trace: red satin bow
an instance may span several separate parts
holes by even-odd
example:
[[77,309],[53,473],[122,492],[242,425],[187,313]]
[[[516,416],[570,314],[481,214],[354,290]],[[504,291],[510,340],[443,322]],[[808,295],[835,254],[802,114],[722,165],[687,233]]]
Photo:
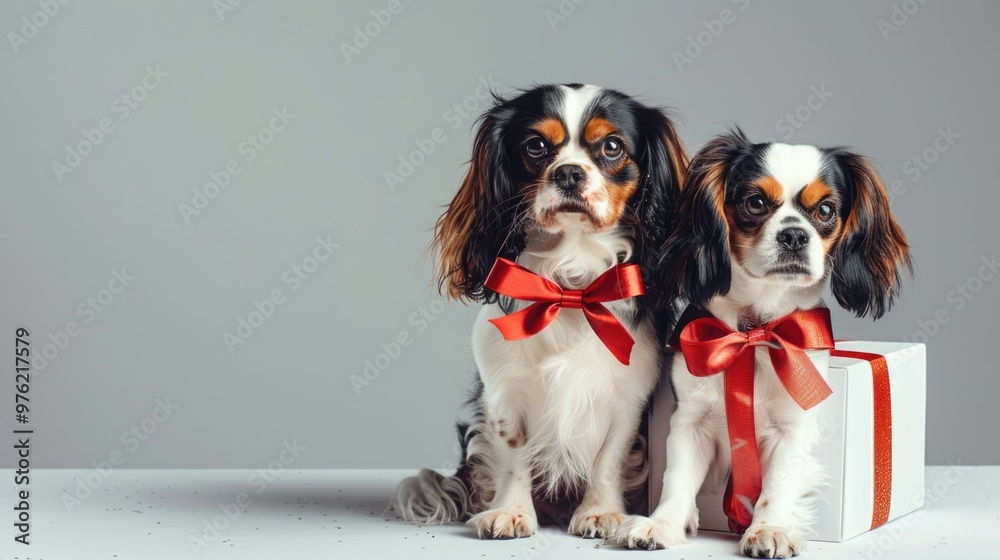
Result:
[[790,396],[806,411],[831,395],[831,390],[804,350],[832,349],[834,345],[828,308],[798,311],[745,333],[732,331],[725,323],[713,317],[695,319],[683,328],[679,337],[679,345],[689,370],[694,376],[705,377],[725,371],[725,405],[731,449],[732,467],[723,505],[732,532],[743,533],[752,523],[753,508],[761,492],[762,478],[755,431],[754,400],[755,346],[768,346],[770,358],[780,381]]
[[556,317],[562,308],[581,309],[597,336],[621,363],[628,365],[634,340],[626,329],[602,303],[645,294],[638,264],[620,264],[609,269],[583,290],[565,290],[550,280],[544,278],[508,259],[498,258],[484,285],[500,294],[517,299],[537,302],[524,309],[510,315],[490,320],[500,331],[506,340],[519,340],[527,338],[546,328]]

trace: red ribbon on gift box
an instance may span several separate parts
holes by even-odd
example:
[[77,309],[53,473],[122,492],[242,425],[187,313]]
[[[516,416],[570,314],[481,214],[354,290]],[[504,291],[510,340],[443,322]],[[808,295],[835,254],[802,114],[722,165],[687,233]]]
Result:
[[634,340],[627,330],[602,303],[645,294],[640,271],[637,264],[619,264],[609,269],[583,290],[564,289],[553,282],[508,259],[498,257],[484,285],[500,294],[517,299],[536,302],[521,311],[489,321],[499,329],[505,340],[520,340],[532,336],[547,327],[556,317],[562,308],[581,309],[596,335],[622,364],[628,365]]
[[874,470],[873,509],[871,527],[873,529],[887,522],[891,503],[892,467],[892,423],[891,390],[888,365],[885,357],[878,354],[836,349],[831,352],[831,357],[839,357],[863,360],[870,363],[873,375],[874,407],[873,421],[874,425]]
[[807,354],[806,350],[832,349],[834,345],[829,309],[799,310],[746,333],[733,331],[723,322],[713,317],[695,318],[683,328],[679,337],[679,346],[689,370],[694,375],[704,377],[724,372],[726,417],[731,447],[732,466],[723,506],[733,532],[742,533],[751,525],[754,504],[761,494],[762,481],[761,468],[755,430],[754,401],[755,350],[757,346],[768,346],[770,359],[780,381],[790,396],[806,411],[830,395],[832,391]]

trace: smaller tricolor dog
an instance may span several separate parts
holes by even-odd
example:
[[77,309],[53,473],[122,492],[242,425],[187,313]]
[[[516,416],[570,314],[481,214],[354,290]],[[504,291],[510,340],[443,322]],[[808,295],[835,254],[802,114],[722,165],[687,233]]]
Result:
[[649,311],[659,292],[657,282],[643,282],[643,270],[657,262],[667,238],[688,157],[666,114],[616,91],[588,85],[543,85],[498,103],[481,117],[468,174],[435,229],[440,285],[451,297],[485,303],[471,332],[478,375],[472,422],[458,426],[464,454],[459,472],[449,478],[427,469],[401,483],[389,509],[418,524],[466,521],[481,538],[529,537],[537,530],[540,508],[577,535],[604,538],[626,517],[624,493],[641,489],[646,480],[645,451],[633,447],[648,398],[660,377],[664,337],[655,320],[665,324],[667,317]]
[[910,268],[909,250],[904,235],[890,211],[886,190],[868,160],[845,149],[771,143],[753,144],[738,129],[709,143],[692,161],[682,195],[678,226],[667,244],[661,275],[680,283],[682,296],[703,311],[703,316],[681,325],[670,379],[679,405],[671,417],[662,498],[650,517],[632,516],[616,530],[611,539],[630,548],[668,548],[682,543],[699,528],[695,498],[707,478],[710,487],[728,483],[724,507],[733,530],[741,534],[740,551],[751,557],[786,558],[801,552],[809,535],[824,470],[810,452],[819,435],[814,406],[830,392],[812,361],[825,366],[824,351],[832,347],[828,313],[820,299],[828,284],[840,305],[859,316],[879,317],[889,310],[900,284],[900,269]]

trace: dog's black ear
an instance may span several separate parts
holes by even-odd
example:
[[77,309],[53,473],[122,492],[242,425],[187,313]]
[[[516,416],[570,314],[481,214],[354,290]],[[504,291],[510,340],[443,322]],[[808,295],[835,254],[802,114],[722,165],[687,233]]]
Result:
[[434,242],[438,257],[437,278],[439,289],[453,299],[492,302],[498,295],[483,285],[497,257],[513,259],[523,250],[525,241],[523,232],[515,230],[520,213],[525,209],[517,195],[504,142],[504,130],[510,112],[499,97],[496,106],[481,117],[475,139],[469,168],[457,193],[435,225]]
[[901,268],[912,272],[912,263],[906,238],[896,219],[890,212],[887,192],[875,169],[866,158],[840,148],[835,148],[825,152],[834,164],[829,172],[839,174],[834,180],[843,182],[847,189],[847,195],[841,205],[841,214],[844,218],[841,237],[832,255],[833,264],[831,289],[839,304],[859,317],[870,316],[877,320],[889,310],[899,290]]
[[662,251],[676,218],[677,206],[689,159],[687,151],[668,115],[662,110],[643,106],[636,117],[645,148],[638,155],[638,163],[642,174],[639,184],[639,194],[634,215],[638,216],[635,237],[637,261],[642,271],[647,294],[645,300],[649,307],[659,308],[657,315],[668,314],[663,319],[669,323],[672,319],[673,300],[677,295],[661,283],[662,277],[655,273],[662,258]]
[[694,304],[703,305],[715,296],[728,294],[731,282],[731,264],[728,223],[725,214],[725,202],[727,185],[733,170],[739,166],[741,159],[752,157],[753,146],[738,128],[713,140],[694,156],[689,167],[674,228],[664,247],[663,260],[659,270],[664,282],[675,286],[680,297]]

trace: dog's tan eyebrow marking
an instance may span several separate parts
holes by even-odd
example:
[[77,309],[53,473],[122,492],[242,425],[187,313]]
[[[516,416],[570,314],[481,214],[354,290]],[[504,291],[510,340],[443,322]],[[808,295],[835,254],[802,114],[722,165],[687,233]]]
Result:
[[783,199],[784,195],[784,189],[780,182],[775,178],[771,176],[767,176],[759,179],[755,183],[768,198],[773,201],[778,201]]
[[584,129],[584,140],[586,144],[591,144],[613,133],[618,132],[617,128],[612,125],[605,117],[597,115],[590,119]]
[[816,179],[804,187],[799,194],[799,201],[802,207],[807,209],[812,208],[821,202],[825,198],[833,194],[833,189],[820,179]]
[[543,136],[551,145],[556,146],[561,145],[565,139],[566,133],[563,123],[558,118],[548,117],[534,124],[532,128],[539,134]]

